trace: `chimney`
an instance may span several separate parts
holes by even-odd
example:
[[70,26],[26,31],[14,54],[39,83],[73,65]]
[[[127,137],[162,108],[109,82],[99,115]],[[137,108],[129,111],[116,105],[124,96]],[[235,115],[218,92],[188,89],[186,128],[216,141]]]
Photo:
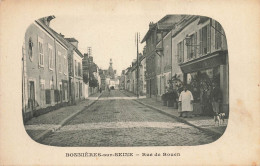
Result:
[[44,17],[44,23],[48,26],[50,26],[50,21],[56,17],[54,15],[50,15],[52,16]]
[[78,41],[74,38],[64,38],[68,41],[78,49]]
[[88,54],[86,53],[84,53],[84,58],[88,58]]
[[152,22],[150,22],[149,27],[150,30],[154,25],[154,23]]
[[61,32],[60,35],[61,36],[64,38],[65,37]]

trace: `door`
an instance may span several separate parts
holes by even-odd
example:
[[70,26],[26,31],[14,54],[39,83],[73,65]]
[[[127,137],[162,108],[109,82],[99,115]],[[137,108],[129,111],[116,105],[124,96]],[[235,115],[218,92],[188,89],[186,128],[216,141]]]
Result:
[[63,97],[62,84],[60,84],[60,102],[62,102]]
[[149,81],[149,96],[151,99],[151,89],[152,91],[151,86],[151,78]]
[[29,81],[29,96],[28,105],[31,112],[34,108],[35,102],[35,93],[34,82],[33,81]]

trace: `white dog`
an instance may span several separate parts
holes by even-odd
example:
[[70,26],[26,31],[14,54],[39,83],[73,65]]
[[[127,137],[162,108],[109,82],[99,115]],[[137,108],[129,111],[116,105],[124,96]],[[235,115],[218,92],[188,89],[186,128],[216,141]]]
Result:
[[218,125],[218,127],[221,123],[224,124],[225,113],[215,113],[214,117],[215,125],[215,126]]

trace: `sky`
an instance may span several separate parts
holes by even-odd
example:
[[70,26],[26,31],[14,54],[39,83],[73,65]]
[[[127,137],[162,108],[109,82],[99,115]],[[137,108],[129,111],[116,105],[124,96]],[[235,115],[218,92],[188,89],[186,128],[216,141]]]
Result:
[[[92,55],[96,64],[102,69],[108,69],[110,57],[113,62],[113,66],[114,70],[117,70],[117,75],[120,75],[122,70],[123,70],[130,66],[133,60],[136,59],[137,51],[135,39],[135,33],[138,32],[140,33],[140,39],[141,41],[149,28],[149,22],[156,22],[161,19],[164,15],[133,14],[112,13],[106,13],[102,12],[104,13],[99,13],[75,15],[55,15],[56,18],[51,21],[50,25],[56,32],[61,33],[67,37],[72,37],[76,38],[79,42],[79,50],[83,53],[87,53],[87,48],[92,46]],[[142,52],[145,42],[139,45],[139,52]]]

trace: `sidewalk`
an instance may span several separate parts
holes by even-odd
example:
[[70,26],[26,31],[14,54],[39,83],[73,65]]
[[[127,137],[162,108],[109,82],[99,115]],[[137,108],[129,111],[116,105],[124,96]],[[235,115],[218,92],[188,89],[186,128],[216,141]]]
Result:
[[61,127],[72,118],[77,115],[87,107],[88,107],[94,103],[102,94],[103,93],[95,93],[90,96],[86,99],[81,101],[76,105],[68,106],[60,108],[37,117],[35,117],[25,123],[25,127],[26,131],[31,138],[37,141],[42,139],[53,131],[57,130]]
[[[182,122],[195,127],[202,130],[219,135],[221,135],[225,132],[226,126],[227,128],[228,119],[225,119],[224,124],[219,125],[221,126],[216,126],[214,121],[213,117],[205,116],[195,116],[191,118],[185,118],[179,117],[179,115],[178,110],[171,107],[163,106],[163,103],[154,99],[150,98],[141,98],[134,100],[150,108],[155,109],[160,112],[169,116],[171,116]],[[133,93],[126,91],[122,91],[128,96],[135,96]]]

